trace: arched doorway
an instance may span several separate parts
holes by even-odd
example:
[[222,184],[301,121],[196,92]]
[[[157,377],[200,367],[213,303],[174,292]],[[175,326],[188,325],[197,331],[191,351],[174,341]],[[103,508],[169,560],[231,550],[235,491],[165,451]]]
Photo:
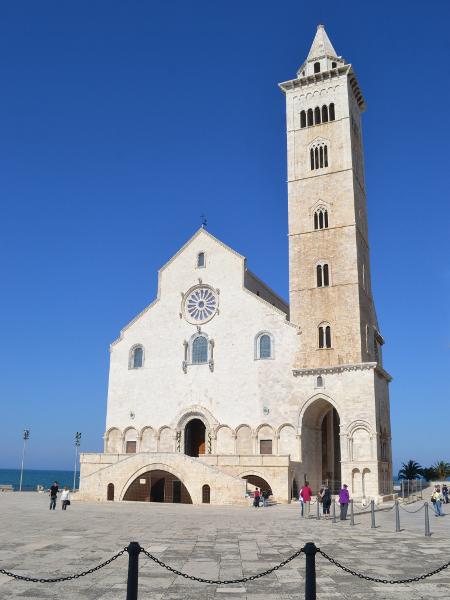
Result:
[[185,454],[192,457],[197,457],[205,454],[205,440],[206,428],[204,422],[197,418],[194,418],[188,422],[185,428],[184,438],[185,444]]
[[160,470],[152,470],[144,473],[135,478],[126,491],[122,500],[129,501],[155,502],[166,503],[181,503],[192,504],[192,500],[188,491],[184,484],[174,475],[168,471]]
[[110,483],[109,483],[107,487],[107,501],[114,501],[114,484]]
[[246,475],[246,476],[241,477],[247,481],[247,487],[248,491],[254,491],[257,486],[261,491],[268,491],[271,496],[272,491],[270,486],[266,480],[259,476],[253,475]]
[[338,413],[331,403],[324,399],[316,399],[306,410],[302,419],[302,457],[305,477],[309,482],[314,491],[318,490],[322,483],[327,483],[331,489],[333,493],[337,493],[341,486],[341,466],[340,437],[339,433],[340,427],[340,419]]

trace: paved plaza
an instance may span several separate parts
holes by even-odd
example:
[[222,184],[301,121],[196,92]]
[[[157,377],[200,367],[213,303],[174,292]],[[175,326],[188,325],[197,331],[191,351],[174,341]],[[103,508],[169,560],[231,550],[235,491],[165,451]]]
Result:
[[[99,504],[74,501],[67,511],[48,511],[48,496],[33,493],[5,493],[0,495],[0,568],[24,575],[43,577],[62,576],[79,572],[102,562],[134,539],[150,552],[177,569],[206,578],[230,579],[258,573],[280,562],[308,541],[314,541],[328,554],[351,568],[370,575],[397,579],[426,573],[450,559],[450,516],[438,519],[430,513],[432,537],[423,536],[424,510],[412,515],[401,510],[402,533],[395,533],[394,510],[377,513],[377,529],[370,529],[370,515],[358,516],[354,528],[347,522],[306,521],[300,519],[298,504],[273,506],[265,509],[140,503],[111,503]],[[269,576],[244,584],[221,586],[196,583],[174,575],[141,555],[139,598],[150,600],[211,599],[237,599],[266,600],[303,598],[305,558],[301,556]],[[450,569],[422,582],[392,586],[366,582],[345,573],[317,556],[318,599],[415,599],[435,597],[448,598],[450,593]],[[65,583],[39,584],[17,581],[0,574],[0,598],[44,598],[126,600],[127,555],[104,568],[86,577]],[[409,511],[420,507],[418,503],[407,506]]]

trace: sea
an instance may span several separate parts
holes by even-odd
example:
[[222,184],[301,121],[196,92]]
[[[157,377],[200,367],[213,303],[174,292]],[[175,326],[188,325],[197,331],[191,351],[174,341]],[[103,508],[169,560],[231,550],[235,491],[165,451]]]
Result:
[[[54,481],[57,481],[61,487],[68,486],[71,490],[73,486],[74,476],[73,471],[57,470],[36,470],[24,469],[22,483],[22,491],[36,491],[38,485],[48,489]],[[0,469],[0,486],[7,484],[12,485],[15,491],[19,491],[20,481],[20,469]],[[79,475],[77,472],[76,483],[76,489],[79,485]]]

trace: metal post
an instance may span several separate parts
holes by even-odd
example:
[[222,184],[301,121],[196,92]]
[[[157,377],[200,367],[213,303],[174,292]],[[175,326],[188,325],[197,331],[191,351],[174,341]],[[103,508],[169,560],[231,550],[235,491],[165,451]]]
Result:
[[407,499],[409,503],[410,495],[410,481],[408,478],[407,483],[408,488],[407,495]]
[[127,587],[127,591],[126,600],[137,600],[138,596],[138,564],[139,556],[141,549],[139,542],[130,542],[127,548],[127,551],[129,555],[128,572]]
[[304,545],[303,550],[305,554],[306,558],[305,577],[305,600],[316,600],[316,584],[315,561],[315,557],[317,549],[314,543],[310,542]]
[[320,504],[317,496],[316,501],[316,516],[317,520],[320,520]]
[[371,500],[371,528],[376,528],[375,517],[375,501],[373,500]]
[[401,483],[401,492],[403,501],[404,503],[404,481],[402,478]]
[[353,526],[355,525],[354,516],[354,508],[353,499],[351,499],[350,502],[350,525]]
[[332,522],[335,523],[336,523],[336,503],[335,499],[333,499],[332,506]]
[[431,536],[430,526],[429,517],[429,507],[428,502],[425,502],[424,507],[425,505],[425,536],[429,537],[430,536]]
[[402,531],[401,530],[400,523],[399,504],[397,499],[395,502],[395,517],[396,527],[395,531],[398,532]]
[[77,469],[78,453],[78,449],[80,445],[81,436],[81,432],[76,432],[75,437],[75,457],[74,470],[73,491],[74,493],[76,490],[76,481]]
[[27,429],[25,429],[23,433],[23,447],[22,454],[21,469],[20,478],[19,491],[22,491],[23,471],[24,467],[24,459],[25,455],[26,443],[29,438],[31,432]]

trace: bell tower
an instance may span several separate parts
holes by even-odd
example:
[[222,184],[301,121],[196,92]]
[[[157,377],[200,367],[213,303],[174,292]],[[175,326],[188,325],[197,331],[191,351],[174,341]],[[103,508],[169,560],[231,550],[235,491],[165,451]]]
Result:
[[309,53],[295,79],[279,84],[286,97],[288,170],[290,318],[300,329],[300,343],[294,366],[301,369],[376,362],[381,366],[381,347],[383,340],[379,332],[371,289],[363,150],[361,128],[361,114],[365,109],[365,103],[352,66],[337,54],[323,26],[319,25]]

